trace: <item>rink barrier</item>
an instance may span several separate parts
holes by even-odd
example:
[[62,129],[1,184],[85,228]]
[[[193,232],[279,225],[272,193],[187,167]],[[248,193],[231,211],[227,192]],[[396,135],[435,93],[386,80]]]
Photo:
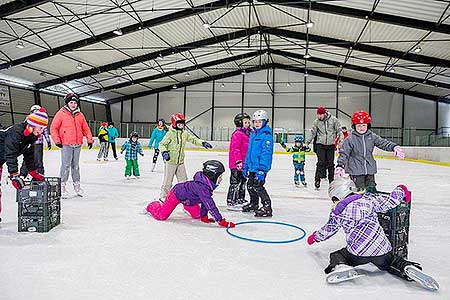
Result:
[[298,241],[302,239],[306,236],[306,231],[300,227],[299,226],[287,223],[274,221],[262,221],[257,220],[253,221],[249,221],[239,222],[235,224],[236,226],[246,224],[273,224],[278,225],[295,228],[302,232],[302,235],[296,238],[288,240],[270,240],[254,239],[241,236],[231,232],[231,228],[227,228],[226,231],[228,234],[236,238],[248,241],[261,243],[274,244],[283,244],[290,243]]

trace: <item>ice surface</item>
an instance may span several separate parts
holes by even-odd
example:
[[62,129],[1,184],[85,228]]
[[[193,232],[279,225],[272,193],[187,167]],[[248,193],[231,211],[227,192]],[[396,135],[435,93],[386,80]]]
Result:
[[[450,213],[450,168],[411,162],[392,160],[378,160],[379,172],[377,176],[378,188],[387,191],[402,183],[410,187],[413,196],[409,259],[422,263],[425,271],[437,278],[441,288],[438,293],[431,293],[412,283],[399,279],[368,266],[367,269],[375,272],[353,281],[335,285],[326,284],[323,270],[327,265],[330,252],[342,248],[345,244],[342,231],[328,241],[308,246],[305,239],[295,243],[279,245],[254,243],[233,238],[216,225],[207,225],[191,219],[179,207],[167,221],[157,221],[141,212],[146,204],[159,196],[163,166],[160,157],[155,174],[150,172],[152,152],[146,150],[144,158],[140,158],[141,179],[125,181],[123,156],[119,161],[99,162],[95,160],[96,151],[83,150],[81,160],[82,184],[86,195],[82,198],[76,197],[70,185],[71,197],[62,202],[62,224],[46,234],[17,232],[17,207],[14,189],[3,180],[3,211],[0,226],[0,251],[2,258],[0,269],[0,300],[44,299],[147,299],[354,299],[362,297],[366,299],[450,299],[448,254],[450,249],[448,222]],[[276,155],[267,182],[267,188],[273,200],[274,220],[295,224],[310,233],[326,222],[331,205],[326,196],[327,182],[322,183],[323,188],[319,192],[312,189],[316,157],[307,155],[306,170],[308,188],[294,188],[293,183],[293,169],[290,155]],[[289,239],[295,235],[295,229],[256,224],[234,229],[236,233],[249,234],[252,238]],[[229,171],[215,193],[215,199],[224,216],[234,222],[254,220],[253,215],[225,210]],[[190,177],[201,168],[201,163],[208,159],[217,159],[227,163],[227,152],[188,152],[186,156],[186,165]],[[47,176],[59,175],[60,156],[59,151],[45,152]]]

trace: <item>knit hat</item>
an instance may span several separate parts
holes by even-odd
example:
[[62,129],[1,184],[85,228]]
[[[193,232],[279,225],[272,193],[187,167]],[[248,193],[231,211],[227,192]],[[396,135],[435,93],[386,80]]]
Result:
[[68,92],[64,98],[65,103],[66,105],[71,101],[75,101],[79,106],[79,98],[77,94],[69,93]]
[[325,114],[326,112],[326,111],[325,107],[321,106],[317,108],[317,114]]
[[39,126],[46,127],[48,124],[48,116],[46,112],[45,108],[41,107],[39,110],[32,113],[26,118],[26,121],[29,127],[33,128],[37,126]]
[[102,127],[107,127],[108,125],[109,124],[105,121],[104,120],[101,124]]

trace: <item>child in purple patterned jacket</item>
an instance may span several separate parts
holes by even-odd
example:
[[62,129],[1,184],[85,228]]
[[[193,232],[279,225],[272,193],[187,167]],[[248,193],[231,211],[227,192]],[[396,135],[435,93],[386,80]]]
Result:
[[330,278],[334,273],[345,272],[355,266],[372,263],[380,269],[408,280],[415,280],[430,290],[436,290],[440,287],[437,282],[428,275],[422,272],[420,264],[408,261],[399,256],[393,254],[391,245],[378,220],[377,213],[385,212],[397,206],[404,198],[407,203],[411,201],[411,192],[403,185],[399,185],[388,195],[368,193],[358,194],[358,190],[354,182],[347,178],[339,177],[331,183],[328,192],[330,197],[335,205],[330,214],[328,222],[320,229],[309,236],[307,241],[309,245],[329,239],[342,227],[346,235],[347,247],[334,252],[330,254],[330,263],[325,272]]

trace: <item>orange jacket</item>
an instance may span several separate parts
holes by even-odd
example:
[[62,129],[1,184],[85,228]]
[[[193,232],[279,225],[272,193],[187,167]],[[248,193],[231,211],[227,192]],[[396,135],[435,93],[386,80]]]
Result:
[[77,112],[73,115],[69,110],[64,107],[62,107],[56,114],[51,124],[50,130],[52,138],[55,144],[60,143],[63,145],[83,145],[83,136],[86,136],[88,143],[93,143],[93,139],[92,135],[85,118],[81,112]]

